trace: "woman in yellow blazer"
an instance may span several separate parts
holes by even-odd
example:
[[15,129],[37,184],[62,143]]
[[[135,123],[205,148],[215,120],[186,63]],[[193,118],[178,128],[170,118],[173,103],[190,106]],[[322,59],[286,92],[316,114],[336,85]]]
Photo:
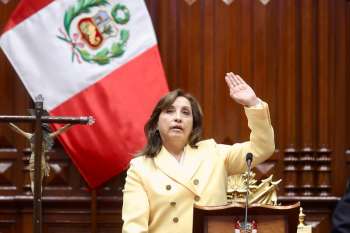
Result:
[[240,104],[245,105],[245,112],[248,119],[248,125],[251,130],[250,141],[229,145],[217,144],[213,139],[200,141],[200,137],[202,130],[202,114],[198,102],[190,95],[180,90],[172,91],[161,99],[156,106],[149,120],[145,126],[145,131],[147,139],[147,144],[139,156],[135,157],[130,163],[123,192],[123,203],[122,214],[123,224],[122,233],[192,233],[193,205],[222,205],[227,203],[226,191],[227,179],[229,175],[244,172],[245,168],[245,156],[249,151],[254,155],[253,166],[266,160],[274,151],[274,135],[267,104],[261,101],[255,94],[251,87],[242,80],[239,76],[232,73],[227,73],[225,79],[229,88],[231,98]]

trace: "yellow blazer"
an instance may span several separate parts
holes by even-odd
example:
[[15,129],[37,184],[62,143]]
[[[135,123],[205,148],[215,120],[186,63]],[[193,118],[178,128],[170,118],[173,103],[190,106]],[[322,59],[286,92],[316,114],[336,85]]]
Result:
[[274,135],[267,104],[263,103],[263,108],[244,108],[248,119],[248,125],[251,130],[250,141],[228,145],[218,144],[212,139],[199,142],[197,150],[186,145],[183,164],[179,164],[175,158],[163,147],[158,155],[154,158],[149,158],[142,156],[132,159],[127,174],[123,198],[122,218],[124,222],[122,230],[123,233],[192,233],[193,205],[222,205],[227,203],[226,191],[228,175],[244,172],[246,168],[245,155],[249,152],[254,153],[253,166],[264,161],[274,152]]

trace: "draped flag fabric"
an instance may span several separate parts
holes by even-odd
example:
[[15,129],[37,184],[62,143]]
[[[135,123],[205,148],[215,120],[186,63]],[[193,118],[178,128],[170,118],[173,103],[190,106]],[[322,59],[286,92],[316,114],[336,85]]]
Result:
[[[150,18],[144,0],[21,0],[0,37],[0,45],[16,71],[30,95],[33,99],[40,94],[44,97],[44,108],[53,116],[93,116],[97,122],[91,126],[76,124],[58,138],[74,163],[91,188],[96,188],[126,168],[133,154],[144,146],[145,141],[143,127],[158,99],[168,91],[166,80],[162,66],[155,36]],[[52,129],[56,130],[63,125],[54,124]]]

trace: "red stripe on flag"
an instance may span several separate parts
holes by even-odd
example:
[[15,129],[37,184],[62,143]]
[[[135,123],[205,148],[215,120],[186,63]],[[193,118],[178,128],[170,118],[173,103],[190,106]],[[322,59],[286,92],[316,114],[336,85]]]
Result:
[[18,4],[16,8],[11,15],[10,19],[9,20],[4,28],[3,32],[5,32],[11,29],[23,21],[43,8],[52,2],[54,0],[23,0],[18,3]]
[[[145,122],[149,119],[151,112],[159,98],[166,93],[168,89],[157,46],[156,45],[142,54],[115,71],[97,83],[91,86],[59,106],[51,112],[52,115],[61,116],[92,116],[97,120],[93,126],[79,125],[74,126],[65,133],[60,136],[60,141],[90,187],[95,188],[127,168],[129,161],[134,153],[139,150],[144,146],[145,140],[143,129]],[[53,125],[56,130],[60,125]]]

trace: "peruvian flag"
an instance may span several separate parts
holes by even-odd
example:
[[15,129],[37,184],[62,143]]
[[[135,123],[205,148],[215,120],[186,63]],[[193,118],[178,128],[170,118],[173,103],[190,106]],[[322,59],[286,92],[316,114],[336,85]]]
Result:
[[[0,39],[0,45],[15,69],[30,95],[33,99],[40,94],[44,97],[44,108],[53,116],[93,116],[96,121],[92,126],[76,125],[58,138],[74,163],[91,188],[97,187],[126,168],[133,154],[143,148],[145,141],[143,127],[158,99],[166,93],[168,89],[151,20],[143,0],[22,0],[12,15]],[[57,130],[61,125],[54,124],[52,129]]]

